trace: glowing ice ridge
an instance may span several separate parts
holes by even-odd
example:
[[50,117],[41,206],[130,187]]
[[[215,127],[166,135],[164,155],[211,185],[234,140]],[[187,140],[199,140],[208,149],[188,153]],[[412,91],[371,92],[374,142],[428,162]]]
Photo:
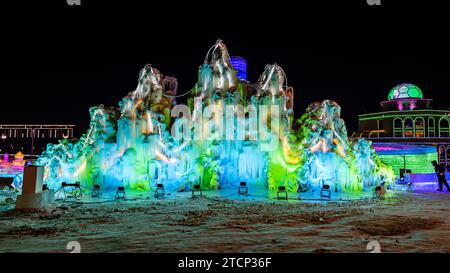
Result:
[[[266,66],[257,83],[251,84],[237,78],[225,45],[219,40],[209,51],[198,71],[198,82],[188,93],[192,96],[188,100],[189,113],[182,117],[174,117],[171,112],[176,104],[177,90],[177,79],[163,75],[149,64],[140,71],[137,89],[122,99],[117,109],[101,106],[90,108],[91,121],[89,130],[78,140],[61,140],[58,145],[48,144],[46,151],[40,156],[37,163],[45,166],[45,181],[50,188],[58,189],[63,181],[79,181],[88,188],[97,183],[104,189],[116,189],[119,185],[134,189],[150,190],[160,182],[169,190],[187,190],[195,183],[200,183],[203,189],[215,189],[238,186],[241,181],[245,181],[250,185],[260,185],[275,191],[280,185],[285,185],[289,191],[305,191],[316,190],[323,184],[329,184],[337,191],[362,191],[384,182],[393,182],[393,174],[391,169],[382,164],[370,143],[364,139],[349,141],[344,122],[340,117],[340,108],[336,103],[327,100],[321,103],[312,103],[300,119],[293,120],[293,87],[288,87],[285,72],[276,64]],[[222,120],[230,117],[235,125],[222,130]],[[275,106],[279,113],[275,116],[273,111],[261,110],[260,106]],[[185,132],[181,137],[174,138],[170,128]],[[262,148],[275,138],[278,145],[271,149]],[[231,109],[244,109],[244,114],[227,113]],[[193,137],[196,131],[208,137],[200,139]],[[267,138],[253,140],[254,132]],[[207,107],[211,110],[209,115],[204,114]],[[244,132],[236,128],[245,128]]]

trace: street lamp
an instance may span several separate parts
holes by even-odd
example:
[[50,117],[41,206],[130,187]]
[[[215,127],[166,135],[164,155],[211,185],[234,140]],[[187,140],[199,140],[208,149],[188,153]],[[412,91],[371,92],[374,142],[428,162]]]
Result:
[[[7,138],[8,137],[4,134],[1,135],[2,143],[2,148],[5,147],[5,141]],[[5,150],[6,152],[6,149]]]
[[[6,140],[7,136],[4,134],[1,135],[2,143],[2,147],[3,149],[4,145],[4,141]],[[2,149],[1,150],[0,148],[0,153],[2,150]]]
[[31,156],[35,155],[34,154],[34,144],[35,130],[33,127],[31,130]]

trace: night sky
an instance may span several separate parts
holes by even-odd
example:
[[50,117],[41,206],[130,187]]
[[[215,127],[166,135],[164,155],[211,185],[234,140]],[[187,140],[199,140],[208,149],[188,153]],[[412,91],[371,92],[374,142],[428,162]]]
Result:
[[255,82],[267,63],[277,63],[286,71],[289,85],[294,87],[296,116],[301,115],[309,103],[330,98],[340,104],[349,133],[357,130],[357,114],[380,110],[379,102],[386,99],[388,91],[399,83],[412,83],[418,85],[427,97],[433,98],[435,107],[450,108],[448,84],[449,74],[449,48],[448,35],[449,17],[439,13],[446,11],[443,7],[431,6],[429,1],[413,5],[410,1],[400,1],[402,5],[394,7],[384,0],[381,7],[369,7],[364,1],[334,1],[332,5],[323,0],[315,6],[302,4],[290,5],[275,1],[244,5],[232,1],[184,3],[150,4],[146,6],[131,6],[125,1],[95,2],[84,0],[81,7],[68,7],[63,0],[56,6],[49,4],[16,6],[0,9],[0,45],[1,53],[0,96],[1,106],[0,123],[60,123],[78,125],[78,134],[87,129],[89,121],[88,107],[101,104],[117,106],[121,98],[136,87],[139,70],[148,62],[165,74],[176,77],[179,83],[178,94],[188,91],[196,83],[198,66],[202,63],[208,49],[219,37],[224,41],[231,55],[238,55],[248,59],[248,80]]

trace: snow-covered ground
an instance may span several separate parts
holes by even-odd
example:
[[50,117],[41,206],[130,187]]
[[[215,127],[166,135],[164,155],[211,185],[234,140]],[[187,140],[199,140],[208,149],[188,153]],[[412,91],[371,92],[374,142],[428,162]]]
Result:
[[15,197],[0,193],[0,252],[67,252],[66,247],[70,241],[80,242],[82,252],[368,252],[367,243],[378,240],[382,252],[450,252],[450,193],[391,191],[384,200],[373,199],[370,195],[333,194],[332,200],[321,199],[318,193],[301,194],[291,193],[288,201],[276,200],[276,193],[268,193],[265,189],[250,189],[250,196],[239,196],[235,190],[204,191],[204,196],[192,199],[191,192],[171,192],[163,200],[155,199],[150,192],[128,192],[128,201],[115,201],[112,193],[104,195],[100,198],[84,197],[82,201],[57,201],[54,207],[37,212],[17,212],[13,210]]

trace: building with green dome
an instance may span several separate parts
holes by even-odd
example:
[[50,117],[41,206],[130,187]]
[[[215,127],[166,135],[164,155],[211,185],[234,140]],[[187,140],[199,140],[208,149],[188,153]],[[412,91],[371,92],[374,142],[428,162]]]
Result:
[[381,102],[381,111],[379,112],[359,115],[359,131],[360,135],[372,141],[375,148],[379,150],[380,157],[390,164],[396,169],[410,169],[414,173],[434,173],[434,169],[431,167],[430,160],[436,160],[440,163],[450,167],[450,109],[446,110],[441,110],[433,109],[432,104],[433,99],[425,98],[421,89],[415,85],[406,83],[400,84],[391,89],[388,95],[388,100]]
[[416,86],[412,84],[400,84],[391,89],[391,90],[388,95],[388,100],[408,99],[412,98],[423,99],[423,94],[421,90]]

